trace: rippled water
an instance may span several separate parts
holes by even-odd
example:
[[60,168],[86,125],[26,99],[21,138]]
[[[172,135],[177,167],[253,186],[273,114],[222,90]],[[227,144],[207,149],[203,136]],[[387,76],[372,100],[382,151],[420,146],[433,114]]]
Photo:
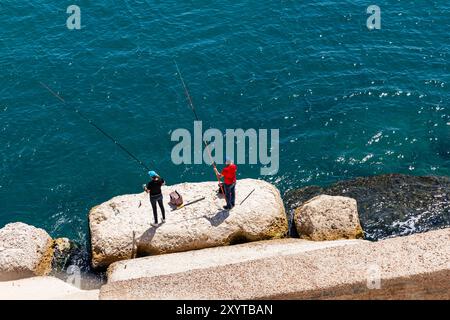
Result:
[[[173,62],[175,58],[181,67],[205,127],[225,128],[280,128],[280,169],[277,175],[263,178],[276,184],[282,191],[313,184],[322,185],[354,177],[396,172],[417,175],[450,175],[449,50],[450,5],[445,1],[384,1],[379,3],[382,11],[382,29],[369,32],[366,26],[366,1],[218,1],[208,2],[176,1],[76,1],[81,8],[83,29],[69,32],[66,27],[66,4],[57,2],[2,0],[0,4],[0,226],[10,221],[21,221],[45,228],[54,236],[68,236],[83,243],[88,236],[87,217],[89,208],[119,194],[139,192],[147,177],[138,166],[111,143],[62,105],[38,84],[42,80],[60,93],[70,105],[80,109],[172,183],[215,179],[207,165],[177,166],[170,161],[170,153],[174,143],[170,141],[170,133],[177,128],[193,128],[193,117],[186,104]],[[240,165],[240,177],[260,177],[258,165]]]

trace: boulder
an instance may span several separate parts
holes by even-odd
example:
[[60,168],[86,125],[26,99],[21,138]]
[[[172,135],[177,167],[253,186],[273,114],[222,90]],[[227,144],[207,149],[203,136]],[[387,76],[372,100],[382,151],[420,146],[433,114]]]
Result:
[[[226,210],[222,208],[225,203],[223,196],[217,194],[218,188],[217,182],[185,183],[172,186],[163,187],[164,203],[166,210],[166,222],[155,227],[151,226],[153,216],[147,193],[143,193],[116,197],[92,209],[89,214],[89,222],[91,237],[92,263],[93,267],[105,267],[114,262],[134,257],[186,251],[253,241],[281,238],[288,233],[288,223],[280,193],[274,186],[264,181],[251,179],[238,180],[236,188],[236,206],[231,210]],[[176,190],[183,196],[185,203],[203,198],[205,199],[191,205],[175,210],[168,205],[169,193]],[[251,193],[251,194],[241,206],[241,202]]]
[[363,237],[363,233],[359,219],[356,200],[351,198],[338,196],[320,195],[308,201],[295,210],[294,216],[296,228],[300,238],[318,241],[342,239],[355,239]]
[[5,281],[12,280],[39,275],[46,275],[51,272],[51,268],[53,253],[53,241],[46,231],[20,222],[7,224],[4,228],[0,229],[0,281]]

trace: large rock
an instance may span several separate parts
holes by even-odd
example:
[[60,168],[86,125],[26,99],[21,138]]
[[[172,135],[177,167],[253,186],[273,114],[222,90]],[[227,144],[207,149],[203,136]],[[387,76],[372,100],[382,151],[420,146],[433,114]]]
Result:
[[52,247],[53,242],[50,236],[44,230],[22,223],[10,223],[0,230],[0,281],[5,281],[12,280],[39,275],[47,275],[51,270],[53,251]]
[[[229,211],[221,209],[225,203],[223,197],[217,195],[217,182],[187,183],[163,187],[164,202],[166,210],[166,223],[152,228],[153,216],[147,193],[120,196],[112,199],[92,209],[89,215],[89,222],[91,234],[92,254],[92,263],[94,267],[104,267],[116,261],[129,259],[136,255],[142,256],[185,251],[259,240],[264,240],[284,237],[289,229],[283,203],[278,190],[270,184],[260,180],[246,179],[238,181],[236,189],[236,207]],[[205,196],[204,200],[178,210],[173,211],[168,205],[169,193],[175,190],[179,191],[187,203]],[[242,205],[239,204],[254,188],[254,191]]]
[[346,197],[336,196],[320,195],[305,203],[295,211],[294,219],[299,236],[304,239],[308,239],[317,241],[343,239],[355,239],[363,237],[363,232],[359,220],[356,200]]

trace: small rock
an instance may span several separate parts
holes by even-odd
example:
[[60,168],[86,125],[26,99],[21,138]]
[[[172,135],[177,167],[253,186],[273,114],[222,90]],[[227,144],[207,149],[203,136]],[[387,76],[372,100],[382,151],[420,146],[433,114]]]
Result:
[[351,198],[338,196],[320,195],[308,201],[295,210],[294,216],[296,228],[300,238],[318,241],[344,239],[355,239],[363,237],[363,232],[359,220],[356,200]]
[[54,252],[52,264],[52,269],[56,271],[60,271],[64,269],[65,269],[67,263],[70,258],[71,255],[74,247],[71,242],[68,238],[58,238],[53,241],[53,246]]

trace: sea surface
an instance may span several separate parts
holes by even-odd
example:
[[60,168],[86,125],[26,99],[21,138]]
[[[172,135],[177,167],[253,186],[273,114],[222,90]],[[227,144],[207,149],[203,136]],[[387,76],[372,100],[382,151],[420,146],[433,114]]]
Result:
[[[0,227],[9,222],[20,221],[44,228],[54,237],[64,236],[85,244],[89,236],[87,216],[90,208],[117,195],[140,192],[147,179],[146,172],[115,145],[73,112],[73,107],[79,110],[172,184],[188,181],[215,180],[212,168],[206,165],[174,165],[171,160],[171,133],[178,128],[193,130],[194,115],[187,104],[174,62],[179,64],[204,128],[280,129],[280,169],[274,176],[260,176],[260,165],[239,165],[239,177],[261,178],[273,183],[283,192],[311,185],[323,186],[351,178],[389,173],[449,176],[450,172],[450,3],[446,1],[336,1],[138,1],[46,1],[0,0]],[[366,25],[368,4],[378,4],[381,9],[381,29],[369,31]],[[71,3],[81,7],[81,30],[68,30],[66,9]],[[65,106],[41,86],[40,81],[49,86],[66,101]]]

